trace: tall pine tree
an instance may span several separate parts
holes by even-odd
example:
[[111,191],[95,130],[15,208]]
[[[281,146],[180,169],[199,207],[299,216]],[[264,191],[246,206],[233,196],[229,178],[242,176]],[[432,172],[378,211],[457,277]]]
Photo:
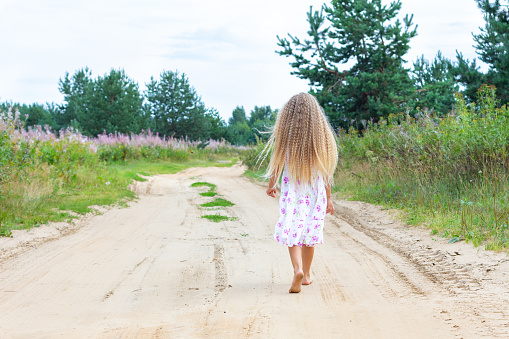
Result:
[[494,85],[497,89],[497,96],[503,104],[509,103],[509,8],[509,1],[505,0],[506,5],[502,5],[500,0],[491,1],[487,0],[476,0],[484,15],[486,23],[480,34],[474,35],[474,39],[477,43],[476,47],[479,58],[490,66],[486,75],[487,84]]
[[416,108],[426,109],[441,114],[445,114],[451,110],[455,101],[454,97],[454,93],[458,91],[459,87],[455,81],[452,62],[443,56],[440,50],[434,60],[430,62],[422,56],[417,59],[413,64],[413,68],[411,72],[411,78],[415,81],[416,93],[414,99],[410,102],[409,107]]
[[[208,110],[194,89],[190,84],[188,79],[185,74],[181,74],[177,71],[163,71],[160,75],[159,81],[152,77],[147,86],[146,94],[147,104],[147,108],[154,121],[155,131],[162,135],[181,137],[187,137],[192,140],[196,140],[200,139],[204,140],[210,137],[212,128]],[[213,112],[217,119],[217,114]]]
[[59,85],[60,92],[64,95],[65,105],[62,114],[57,115],[56,122],[62,126],[75,126],[87,135],[95,136],[104,132],[109,133],[117,132],[124,133],[132,132],[137,133],[145,126],[146,120],[142,108],[143,99],[139,91],[137,83],[128,77],[123,70],[112,70],[108,73],[93,80],[90,72],[87,68],[76,71],[72,77],[67,72],[64,78],[60,80]]
[[377,119],[382,116],[399,112],[414,93],[413,84],[404,65],[404,56],[408,52],[410,39],[417,35],[411,16],[405,16],[402,21],[396,18],[401,7],[401,1],[394,1],[387,5],[382,4],[382,0],[333,0],[330,5],[324,4],[321,11],[310,10],[308,14],[309,30],[309,38],[302,40],[291,35],[287,38],[278,38],[281,49],[278,54],[295,59],[289,64],[295,69],[292,73],[303,79],[307,79],[312,89],[334,126],[347,126],[362,119]]
[[505,104],[509,103],[509,0],[475,0],[484,15],[485,25],[479,34],[473,34],[474,41],[476,42],[475,48],[480,60],[487,64],[489,68],[486,73],[481,72],[479,67],[476,63],[475,59],[471,61],[465,58],[461,53],[457,52],[457,61],[453,70],[457,81],[464,86],[464,93],[469,101],[474,102],[477,97],[477,92],[482,84],[494,85],[497,89],[496,94],[501,103]]

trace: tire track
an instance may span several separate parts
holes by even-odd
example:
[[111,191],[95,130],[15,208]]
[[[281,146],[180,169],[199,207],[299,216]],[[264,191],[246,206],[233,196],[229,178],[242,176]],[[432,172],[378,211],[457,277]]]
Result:
[[[467,318],[474,323],[478,324],[476,334],[480,336],[494,338],[509,338],[509,311],[507,307],[509,291],[502,295],[493,293],[484,289],[480,281],[471,275],[471,268],[466,265],[461,265],[453,261],[451,255],[441,250],[414,244],[405,244],[380,231],[373,228],[354,211],[344,206],[339,206],[337,210],[340,219],[346,222],[356,230],[366,235],[379,244],[395,252],[403,258],[423,275],[433,282],[438,289],[436,291],[443,290],[448,292],[442,301],[444,307],[453,309]],[[359,245],[364,247],[364,251],[381,257],[388,266],[396,272],[402,281],[408,282],[404,273],[393,267],[390,260],[376,252],[361,242],[357,241]],[[340,225],[333,221],[339,229]],[[349,237],[348,233],[343,235]]]

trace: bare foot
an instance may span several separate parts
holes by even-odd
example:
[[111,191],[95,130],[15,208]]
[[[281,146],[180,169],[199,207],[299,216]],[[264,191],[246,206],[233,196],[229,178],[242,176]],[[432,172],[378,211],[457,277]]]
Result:
[[302,285],[310,285],[313,281],[310,276],[311,275],[305,275],[302,281]]
[[304,275],[302,271],[297,271],[299,272],[295,273],[291,287],[289,290],[289,293],[298,293],[302,290],[301,289],[302,282]]

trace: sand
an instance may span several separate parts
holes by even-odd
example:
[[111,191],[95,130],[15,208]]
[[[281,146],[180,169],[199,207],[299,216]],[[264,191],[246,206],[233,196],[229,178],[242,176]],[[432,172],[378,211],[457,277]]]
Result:
[[[451,244],[423,229],[407,226],[399,222],[396,213],[360,202],[335,201],[336,214],[327,217],[325,224],[325,243],[316,247],[312,271],[314,282],[297,294],[288,294],[293,275],[288,250],[271,239],[273,227],[278,215],[277,200],[266,196],[264,187],[243,177],[243,167],[236,165],[230,168],[196,168],[172,175],[159,175],[131,185],[140,197],[127,208],[103,209],[72,224],[58,223],[26,231],[15,231],[13,238],[0,238],[0,338],[287,338],[291,337],[336,338],[507,338],[509,334],[509,259],[507,255],[483,250],[462,242]],[[190,188],[195,181],[206,181],[217,185],[217,192],[236,205],[211,211],[197,206],[213,199],[198,195],[207,188]],[[217,213],[236,219],[215,224],[200,216]]]

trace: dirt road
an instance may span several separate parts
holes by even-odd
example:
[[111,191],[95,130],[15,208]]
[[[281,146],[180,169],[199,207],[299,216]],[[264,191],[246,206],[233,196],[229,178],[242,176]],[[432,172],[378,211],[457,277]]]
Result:
[[[268,198],[263,187],[242,177],[242,168],[236,165],[231,168],[209,168],[191,169],[178,174],[151,177],[148,182],[135,184],[141,198],[128,208],[108,210],[101,215],[89,217],[73,228],[53,231],[39,237],[36,229],[24,240],[26,233],[17,232],[13,239],[0,238],[0,338],[288,338],[292,337],[331,338],[469,338],[509,336],[509,274],[508,256],[475,249],[464,243],[448,244],[443,239],[431,237],[428,231],[410,229],[397,223],[387,212],[363,203],[336,201],[336,215],[325,220],[325,244],[317,247],[313,266],[314,282],[299,294],[287,293],[293,275],[287,250],[272,240],[272,229],[277,217],[277,200]],[[212,199],[198,195],[205,189],[189,187],[195,181],[206,181],[217,185],[217,192],[236,205],[211,212],[196,206]],[[199,217],[212,213],[221,213],[237,220],[215,223]]]

